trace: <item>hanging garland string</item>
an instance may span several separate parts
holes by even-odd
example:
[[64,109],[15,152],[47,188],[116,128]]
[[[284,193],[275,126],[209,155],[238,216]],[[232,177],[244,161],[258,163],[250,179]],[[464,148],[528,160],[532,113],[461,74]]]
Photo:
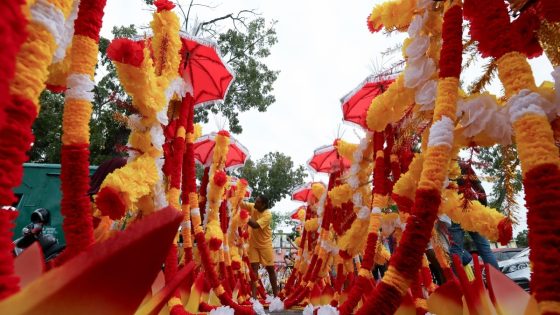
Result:
[[89,196],[87,194],[89,187],[89,140],[90,136],[89,127],[92,111],[92,107],[95,69],[97,62],[97,57],[99,37],[106,0],[80,0],[78,16],[75,22],[70,57],[69,73],[66,83],[65,103],[63,115],[62,130],[61,169],[61,187],[62,191],[61,212],[64,217],[63,226],[66,239],[66,248],[62,255],[57,259],[57,263],[61,263],[73,257],[93,244],[93,231],[92,214]]

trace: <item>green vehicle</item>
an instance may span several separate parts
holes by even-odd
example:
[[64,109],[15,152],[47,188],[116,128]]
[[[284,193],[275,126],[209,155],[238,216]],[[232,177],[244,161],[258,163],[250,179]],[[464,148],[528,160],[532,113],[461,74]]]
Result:
[[[63,235],[62,224],[63,218],[60,212],[61,192],[60,172],[61,170],[60,164],[46,164],[24,163],[24,174],[22,184],[13,191],[19,199],[13,206],[19,210],[19,214],[14,231],[14,240],[21,237],[22,229],[30,223],[30,217],[32,212],[38,208],[45,208],[49,210],[51,219],[50,225],[43,228],[43,233],[51,235],[58,239],[60,244],[65,244],[64,233]],[[95,166],[90,166],[90,177],[97,168]]]

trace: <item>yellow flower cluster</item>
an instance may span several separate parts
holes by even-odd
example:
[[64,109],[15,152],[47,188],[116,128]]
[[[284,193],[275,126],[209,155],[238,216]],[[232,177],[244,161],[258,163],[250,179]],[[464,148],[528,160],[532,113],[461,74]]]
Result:
[[330,198],[331,202],[334,207],[340,207],[345,203],[351,200],[353,192],[353,191],[349,184],[343,184],[337,186],[330,190],[328,194]]
[[385,248],[381,242],[378,242],[376,252],[375,258],[374,260],[376,265],[385,265],[389,260],[391,256],[390,252]]
[[499,236],[498,227],[499,222],[503,220],[505,216],[494,209],[485,206],[474,200],[469,201],[466,209],[461,209],[463,204],[463,197],[454,190],[446,189],[443,194],[443,202],[440,207],[439,212],[448,215],[451,219],[453,221],[460,224],[462,228],[468,231],[477,232],[492,241],[497,241]]
[[552,130],[545,115],[527,114],[514,122],[513,126],[516,132],[516,138],[521,166],[523,174],[525,174],[537,166],[544,164],[557,164],[560,168],[560,162],[558,148],[555,144]]
[[336,147],[338,154],[352,162],[354,162],[353,160],[353,156],[354,152],[358,149],[358,144],[352,143],[339,139],[336,144]]
[[414,14],[417,0],[395,0],[393,1],[385,2],[375,6],[369,18],[370,21],[375,29],[384,26],[386,30],[397,29],[402,30],[408,26]]
[[523,89],[529,89],[535,92],[536,86],[531,67],[527,61],[526,57],[522,54],[518,52],[511,52],[504,55],[496,62],[498,70],[498,76],[504,87],[506,97],[510,97],[518,93]]
[[404,74],[402,74],[397,77],[396,81],[391,84],[387,90],[382,94],[373,99],[372,103],[368,110],[366,119],[367,125],[370,130],[379,132],[383,131],[388,124],[398,121],[404,114],[406,109],[413,104],[415,95],[413,89],[409,89],[404,86]]
[[164,10],[163,11],[154,13],[151,26],[154,31],[154,35],[152,39],[152,46],[158,48],[154,50],[154,60],[155,72],[158,76],[163,77],[170,81],[178,76],[178,67],[181,59],[179,53],[182,45],[179,34],[179,20],[177,16],[173,11]]
[[135,205],[141,197],[151,194],[151,187],[155,186],[158,179],[158,171],[154,159],[146,155],[142,155],[133,161],[129,162],[126,166],[118,169],[108,175],[101,185],[101,190],[105,187],[110,187],[120,192],[120,195],[126,203],[127,209],[132,210],[136,209]]
[[60,87],[64,87],[66,84],[66,80],[70,70],[70,59],[71,47],[68,47],[66,54],[64,59],[59,62],[51,64],[48,68],[48,77],[46,83],[49,85]]
[[313,232],[318,230],[319,226],[318,222],[318,218],[311,218],[313,219],[309,219],[304,223],[304,227],[306,231]]
[[140,113],[143,117],[142,122],[145,128],[157,123],[156,114],[162,110],[166,106],[165,91],[169,82],[166,78],[156,76],[149,50],[146,48],[144,51],[144,59],[140,67],[115,62],[117,73],[122,85],[127,93],[132,99],[133,105]]
[[215,184],[213,178],[217,171],[223,170],[229,149],[230,137],[219,134],[216,134],[214,141],[215,141],[215,145],[213,151],[212,163],[210,167],[209,176],[210,179],[207,193],[208,207],[208,222],[219,219],[219,208],[222,201],[225,189],[226,186],[220,187]]
[[416,188],[421,174],[423,163],[423,154],[415,154],[407,172],[401,176],[395,184],[393,188],[393,194],[402,197],[406,198],[413,201],[415,197]]

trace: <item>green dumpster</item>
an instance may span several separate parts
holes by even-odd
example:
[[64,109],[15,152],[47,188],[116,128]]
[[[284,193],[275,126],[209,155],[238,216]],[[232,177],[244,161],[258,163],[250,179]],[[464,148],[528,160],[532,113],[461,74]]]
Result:
[[[24,163],[24,174],[22,184],[13,191],[19,199],[13,206],[17,208],[19,212],[14,232],[14,239],[19,238],[23,227],[30,223],[30,217],[32,212],[38,208],[44,208],[48,209],[51,215],[51,224],[43,229],[44,233],[51,234],[57,238],[61,244],[65,244],[62,226],[63,219],[60,210],[61,195],[60,180],[60,164],[46,164]],[[95,166],[90,166],[90,177],[97,168]]]

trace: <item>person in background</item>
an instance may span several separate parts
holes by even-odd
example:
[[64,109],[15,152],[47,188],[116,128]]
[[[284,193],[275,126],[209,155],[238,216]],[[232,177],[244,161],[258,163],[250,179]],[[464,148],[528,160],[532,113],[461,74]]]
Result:
[[[460,191],[463,191],[463,197],[468,198],[472,195],[471,200],[476,199],[482,204],[486,206],[487,202],[485,191],[481,184],[481,183],[472,167],[464,162],[460,162],[459,165],[461,169],[461,177],[457,182]],[[450,254],[456,254],[461,258],[463,265],[467,265],[472,260],[472,256],[468,251],[464,249],[464,242],[465,232],[458,223],[453,222],[451,226],[448,228],[451,239]],[[484,262],[489,264],[499,270],[497,259],[491,249],[489,241],[477,232],[468,232],[473,241],[479,256],[481,257]],[[465,189],[472,190],[467,192],[464,191]]]
[[[248,255],[253,271],[258,275],[259,264],[264,266],[268,273],[274,296],[278,294],[278,288],[276,274],[274,267],[274,256],[272,244],[272,231],[271,227],[272,219],[272,214],[269,208],[269,201],[267,197],[260,195],[255,199],[255,203],[243,203],[242,207],[250,211],[250,217],[248,224],[250,227]],[[255,299],[256,293],[256,285],[252,283],[252,295]]]

